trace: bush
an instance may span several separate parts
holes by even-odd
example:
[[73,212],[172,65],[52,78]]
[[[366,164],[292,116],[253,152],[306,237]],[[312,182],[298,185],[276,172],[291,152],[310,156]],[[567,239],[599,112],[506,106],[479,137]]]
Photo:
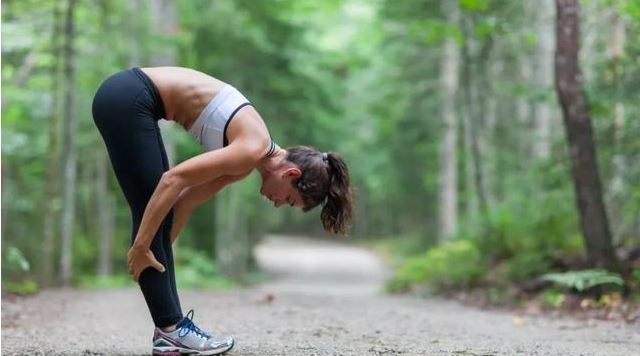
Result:
[[13,293],[24,294],[32,294],[38,292],[38,284],[28,275],[31,271],[31,265],[22,252],[17,248],[13,246],[9,246],[3,249],[2,264],[2,278],[3,290]]
[[397,270],[397,275],[386,285],[390,291],[400,291],[408,289],[412,284],[427,282],[437,289],[460,288],[467,288],[484,274],[484,265],[479,250],[469,241],[461,240],[445,244],[431,249],[421,255],[410,258]]
[[176,260],[176,279],[179,288],[206,288],[223,289],[235,287],[235,283],[222,276],[218,271],[214,259],[208,256],[205,252],[181,246],[174,252]]
[[553,308],[560,308],[566,299],[566,295],[560,291],[553,289],[546,289],[540,294],[538,298],[547,306]]
[[[513,263],[521,265],[526,259],[542,261],[545,266],[551,257],[558,253],[573,253],[582,251],[583,244],[581,236],[578,230],[577,218],[574,207],[570,204],[571,200],[566,201],[563,194],[549,194],[542,198],[519,201],[515,198],[492,209],[487,218],[479,227],[463,233],[468,238],[472,239],[481,251],[483,256],[493,260],[502,260],[516,258],[521,260]],[[520,278],[519,272],[513,275]],[[524,273],[525,277],[532,274]]]
[[[219,289],[225,289],[235,287],[236,284],[220,275],[215,265],[215,260],[207,255],[205,252],[182,246],[174,250],[176,281],[180,289],[184,288],[189,289],[196,288]],[[86,275],[79,278],[79,287],[90,289],[102,289],[132,287],[136,285],[129,274],[115,274],[108,276],[104,276]]]
[[31,268],[29,263],[22,252],[17,248],[13,246],[9,246],[5,248],[5,252],[2,261],[2,270],[3,274],[16,275],[29,272]]
[[551,269],[551,259],[547,254],[536,251],[528,251],[521,254],[517,254],[506,262],[507,274],[510,281],[520,281],[539,276],[550,271]]
[[423,254],[423,252],[435,246],[434,239],[419,233],[407,233],[379,239],[370,239],[358,241],[367,248],[373,249],[377,254],[381,256],[386,263],[393,266],[403,262],[408,258]]
[[577,217],[569,191],[557,189],[546,192],[533,199],[529,196],[519,195],[510,196],[501,204],[494,206],[477,228],[466,227],[460,232],[459,237],[471,240],[478,248],[485,261],[491,266],[503,264],[506,270],[505,282],[522,282],[551,271],[555,260],[566,260],[566,256],[575,256],[583,251],[583,241],[578,229]]

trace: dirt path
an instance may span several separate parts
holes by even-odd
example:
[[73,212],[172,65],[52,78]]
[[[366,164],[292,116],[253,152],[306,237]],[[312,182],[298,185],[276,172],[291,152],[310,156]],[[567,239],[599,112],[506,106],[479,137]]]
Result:
[[[201,291],[183,291],[181,297],[184,310],[195,309],[197,323],[207,329],[230,333],[236,337],[237,345],[229,355],[634,355],[640,350],[640,326],[620,323],[566,319],[526,318],[521,325],[516,325],[511,313],[479,310],[438,299],[423,300],[409,297],[390,297],[377,293],[386,274],[377,258],[364,250],[332,244],[279,238],[268,240],[256,250],[258,260],[274,278],[271,282],[250,289],[227,292]],[[43,292],[36,296],[13,301],[2,299],[2,355],[42,354],[113,355],[149,355],[152,329],[143,299],[137,289],[103,291],[60,290]],[[263,302],[269,293],[275,297],[271,302]]]

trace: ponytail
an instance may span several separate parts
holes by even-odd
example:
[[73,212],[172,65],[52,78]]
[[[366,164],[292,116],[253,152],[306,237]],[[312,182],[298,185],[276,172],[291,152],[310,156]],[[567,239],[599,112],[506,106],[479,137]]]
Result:
[[334,234],[345,234],[350,226],[352,218],[352,207],[353,193],[350,185],[350,181],[348,169],[345,163],[337,153],[331,152],[326,154],[329,170],[329,187],[326,202],[321,212],[321,219],[324,229]]

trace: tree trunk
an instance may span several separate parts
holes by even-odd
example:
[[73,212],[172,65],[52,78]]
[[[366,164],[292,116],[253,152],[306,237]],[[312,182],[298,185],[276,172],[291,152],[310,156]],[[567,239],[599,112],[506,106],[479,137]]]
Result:
[[[109,191],[110,164],[107,152],[104,150],[99,150],[91,161],[95,164],[95,169],[91,172],[94,176],[91,177],[91,181],[95,182],[94,186],[93,216],[97,217],[96,229],[91,230],[92,235],[97,236],[99,249],[96,267],[96,274],[100,276],[108,276],[112,274],[113,268],[113,260],[112,255],[115,236],[115,205],[114,198]],[[101,28],[104,33],[113,33],[115,29],[109,23],[108,19],[112,10],[106,3],[101,3]],[[135,7],[127,7],[127,13],[131,19],[135,19],[140,11],[133,11],[139,0],[130,0],[127,5]],[[104,75],[108,75],[111,68],[100,66],[100,72]],[[133,44],[128,52],[130,56],[137,52],[138,46]],[[130,37],[135,39],[140,34],[136,31],[131,31],[132,35]],[[133,20],[129,23],[138,24],[137,20]],[[131,66],[137,65],[130,62]]]
[[485,39],[479,53],[478,60],[478,65],[476,66],[477,88],[478,114],[481,119],[481,123],[478,133],[478,148],[481,159],[478,160],[479,164],[480,174],[479,179],[477,179],[483,197],[484,207],[487,213],[491,204],[495,199],[492,193],[491,186],[491,179],[495,174],[491,160],[491,143],[494,143],[493,131],[495,127],[496,103],[495,92],[493,86],[493,77],[490,77],[491,67],[491,55],[495,50],[495,44],[493,36]]
[[[482,161],[480,149],[481,126],[485,113],[485,107],[483,103],[480,103],[478,91],[483,89],[477,88],[480,86],[479,79],[479,72],[476,68],[477,64],[481,59],[474,55],[472,46],[477,46],[476,41],[472,38],[473,20],[469,16],[463,17],[462,27],[465,38],[462,54],[463,59],[462,74],[462,82],[466,84],[462,88],[464,100],[464,134],[467,158],[465,161],[471,163],[467,165],[467,177],[469,189],[473,186],[474,196],[472,198],[468,192],[469,199],[473,198],[474,203],[469,215],[473,222],[477,214],[475,205],[477,205],[482,215],[486,216],[487,210],[487,201],[482,168]],[[485,55],[488,50],[488,41],[482,45],[482,55]]]
[[223,274],[238,281],[243,281],[248,269],[250,250],[247,227],[247,220],[242,208],[244,203],[242,186],[237,184],[226,187],[225,190],[217,194],[215,201],[216,207],[216,246],[215,251],[217,264]]
[[[161,35],[161,37],[169,37],[175,34],[177,30],[177,20],[176,5],[173,0],[151,0],[150,5],[151,19],[153,32]],[[159,124],[161,131],[166,152],[171,167],[175,164],[175,146],[173,128],[167,120],[160,120]],[[176,59],[175,46],[171,44],[155,52],[151,57],[151,66],[168,66],[175,65]]]
[[[518,135],[517,150],[517,156],[530,158],[534,140],[529,133],[532,127],[533,108],[530,96],[528,92],[520,91],[516,96],[516,105],[517,115],[515,125],[517,132],[525,132],[525,135]],[[531,83],[534,76],[532,72],[532,60],[529,54],[518,55],[516,60],[517,64],[519,78],[517,79],[522,83]],[[529,167],[525,164],[526,160],[520,160],[519,169],[525,170]]]
[[465,214],[466,222],[473,224],[477,223],[478,200],[474,183],[474,175],[473,160],[471,144],[472,138],[472,133],[470,125],[471,116],[473,115],[472,108],[473,106],[470,79],[471,64],[469,43],[471,40],[468,31],[466,31],[466,19],[462,16],[461,28],[465,37],[462,47],[461,54],[462,60],[460,81],[462,84],[459,95],[461,98],[459,108],[460,115],[459,120],[460,131],[462,134],[462,140],[460,148],[461,153],[460,155],[463,162],[464,188],[462,201],[464,202]]
[[[9,167],[11,167],[11,163],[9,159],[4,156],[4,152],[2,152],[2,169],[0,169],[0,177],[1,181],[0,188],[1,197],[0,202],[1,209],[0,210],[0,217],[1,221],[5,222],[10,221],[11,216],[10,212],[9,199],[7,199],[9,192],[11,191],[9,187],[12,183],[12,178],[9,174]],[[1,236],[8,236],[7,234],[8,230],[7,227],[9,224],[5,223],[0,225],[0,230]],[[8,245],[5,239],[2,239],[3,242]]]
[[[553,77],[553,0],[541,0],[536,4],[537,8],[535,18],[535,29],[538,36],[538,40],[534,65],[534,72],[537,74],[532,78],[540,93],[550,93],[552,89]],[[549,99],[546,95],[540,95],[537,99],[534,105],[534,122],[536,134],[532,149],[534,158],[547,158],[550,154],[552,111]]]
[[486,79],[487,90],[483,92],[485,96],[487,112],[485,123],[485,131],[487,134],[487,147],[486,154],[489,159],[487,167],[486,183],[488,194],[488,199],[492,202],[501,202],[504,183],[504,176],[501,163],[500,153],[501,141],[505,138],[501,133],[501,127],[499,119],[504,101],[496,88],[495,82],[499,81],[504,69],[504,57],[503,50],[499,42],[496,42],[491,53],[491,57],[487,58],[483,72]]
[[[141,42],[140,38],[144,29],[144,27],[138,19],[137,19],[130,22],[128,29],[131,33],[130,37],[129,35],[130,48],[128,52],[129,58],[129,63],[130,67],[141,66]],[[127,12],[129,16],[133,19],[135,19],[142,10],[140,6],[140,0],[131,0],[127,2]]]
[[[439,235],[440,239],[446,239],[455,234],[457,227],[457,168],[456,163],[457,125],[455,109],[455,101],[458,83],[458,49],[454,38],[448,37],[445,42],[440,65],[441,69],[442,105],[443,127],[443,137],[440,149],[440,171],[439,175],[440,189]],[[450,1],[442,1],[443,11],[449,15],[448,22],[452,24],[457,24],[457,5]]]
[[68,0],[65,18],[65,41],[63,53],[64,65],[64,75],[66,80],[64,105],[63,156],[64,173],[63,178],[61,236],[62,240],[61,257],[61,272],[62,284],[66,286],[70,285],[72,274],[72,243],[75,214],[76,165],[75,135],[76,131],[75,94],[74,39],[75,34],[74,21],[75,0]]
[[54,284],[54,278],[55,264],[54,257],[57,225],[56,222],[56,217],[59,210],[57,206],[59,199],[59,178],[60,174],[58,145],[60,130],[59,124],[60,120],[60,97],[59,99],[61,71],[60,64],[61,50],[59,40],[62,30],[62,10],[57,2],[54,6],[52,39],[51,37],[53,60],[50,74],[52,79],[51,88],[51,116],[49,121],[47,154],[48,154],[46,173],[47,177],[45,194],[44,198],[42,260],[40,267],[40,283],[45,286]]
[[602,189],[597,164],[591,122],[582,88],[581,76],[578,61],[579,43],[579,5],[577,0],[556,0],[557,19],[556,28],[555,85],[563,113],[564,122],[570,150],[571,168],[580,218],[581,228],[585,240],[588,256],[592,265],[598,267],[617,269],[617,261],[614,253],[608,221],[602,197]]
[[358,191],[358,203],[356,206],[356,212],[357,219],[354,219],[353,234],[357,236],[365,236],[370,234],[370,229],[371,223],[369,220],[369,204],[370,206],[368,190],[365,184]]
[[[614,9],[613,13],[611,37],[608,43],[608,54],[610,59],[613,76],[615,92],[613,145],[615,153],[612,160],[613,166],[613,175],[610,184],[610,195],[613,201],[618,203],[611,206],[612,219],[615,221],[621,218],[625,205],[621,200],[626,200],[626,189],[625,174],[628,163],[624,153],[624,147],[625,107],[622,100],[623,92],[623,81],[621,77],[621,59],[624,53],[626,31],[624,21],[618,12]],[[620,238],[625,232],[625,224],[618,224],[620,228],[616,229],[614,223],[613,236],[613,240],[618,242]]]
[[109,193],[108,186],[108,174],[110,165],[106,153],[102,150],[97,153],[96,178],[96,195],[98,210],[97,208],[100,247],[97,270],[99,276],[109,276],[112,272],[112,249],[114,237],[114,205],[113,200]]

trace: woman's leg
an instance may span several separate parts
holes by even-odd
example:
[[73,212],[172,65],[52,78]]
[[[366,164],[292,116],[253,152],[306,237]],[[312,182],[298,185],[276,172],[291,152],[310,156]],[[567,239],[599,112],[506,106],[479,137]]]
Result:
[[[132,219],[132,242],[136,235],[146,206],[162,175],[169,168],[157,122],[148,108],[152,99],[147,89],[134,74],[127,71],[115,75],[106,81],[96,94],[93,107],[94,120],[101,133],[108,151],[117,179],[130,206]],[[183,318],[175,286],[175,279],[170,234],[172,213],[169,213],[160,226],[151,244],[151,249],[158,261],[165,266],[166,271],[162,273],[152,268],[145,269],[140,275],[139,284],[156,326],[161,327],[175,324]]]
[[[179,296],[177,290],[175,274],[174,261],[172,250],[171,230],[173,225],[174,215],[173,208],[168,214],[163,224],[167,224],[162,231],[163,234],[162,239],[165,251],[171,251],[167,255],[168,263],[173,267],[165,271],[171,273],[170,281],[172,286],[172,293],[177,304],[180,308]],[[164,171],[169,171],[170,166],[159,128],[158,129],[158,139],[163,159],[163,167]]]

